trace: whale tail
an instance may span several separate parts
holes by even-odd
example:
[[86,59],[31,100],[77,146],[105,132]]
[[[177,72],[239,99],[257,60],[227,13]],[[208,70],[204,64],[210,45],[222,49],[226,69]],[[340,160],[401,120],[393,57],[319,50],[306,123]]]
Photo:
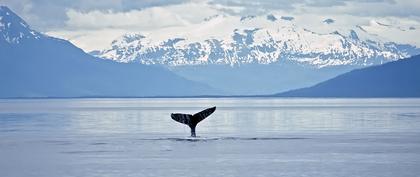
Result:
[[192,137],[196,137],[195,129],[198,123],[205,119],[206,118],[213,113],[216,109],[216,107],[212,107],[204,110],[192,115],[191,114],[173,113],[171,114],[171,118],[177,122],[185,124],[189,126],[191,130],[191,135]]

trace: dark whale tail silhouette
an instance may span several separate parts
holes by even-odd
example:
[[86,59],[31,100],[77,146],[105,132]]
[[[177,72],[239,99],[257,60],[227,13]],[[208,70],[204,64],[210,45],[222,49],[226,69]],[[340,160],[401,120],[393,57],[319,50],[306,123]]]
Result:
[[196,137],[195,129],[198,123],[203,120],[210,115],[216,110],[216,107],[212,107],[204,110],[192,115],[191,114],[173,113],[171,114],[171,118],[177,122],[185,124],[189,126],[191,130],[191,135],[192,137]]

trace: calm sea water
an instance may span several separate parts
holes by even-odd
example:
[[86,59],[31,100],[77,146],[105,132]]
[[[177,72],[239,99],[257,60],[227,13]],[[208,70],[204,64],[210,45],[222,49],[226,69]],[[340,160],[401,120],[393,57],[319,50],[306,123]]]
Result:
[[[268,98],[162,99],[42,99],[20,100],[0,100],[0,176],[8,177],[49,176],[336,176],[420,176],[420,99],[286,99]],[[197,130],[198,139],[189,138],[189,128],[172,120],[169,115],[174,112],[194,113],[211,106],[217,106],[216,112],[198,125]]]

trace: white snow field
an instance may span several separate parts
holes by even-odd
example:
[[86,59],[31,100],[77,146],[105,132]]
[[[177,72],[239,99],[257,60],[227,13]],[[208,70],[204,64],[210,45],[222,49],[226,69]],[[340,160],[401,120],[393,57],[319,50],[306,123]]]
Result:
[[[309,177],[420,177],[420,99],[300,99],[256,98],[171,98],[141,99],[41,99],[19,100],[0,100],[0,177],[129,177],[174,176],[193,177],[234,176],[255,177],[262,176]],[[197,125],[197,138],[189,138],[189,128],[172,120],[169,114],[173,112],[194,113],[211,106],[217,106],[217,111]]]

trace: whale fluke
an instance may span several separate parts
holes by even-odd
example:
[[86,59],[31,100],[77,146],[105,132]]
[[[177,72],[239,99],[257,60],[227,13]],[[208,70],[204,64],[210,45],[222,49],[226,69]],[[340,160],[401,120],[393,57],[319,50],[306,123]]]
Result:
[[177,122],[185,124],[189,126],[191,130],[191,135],[192,137],[196,137],[195,129],[197,124],[213,113],[216,109],[216,107],[212,107],[204,110],[192,115],[191,114],[173,113],[171,114],[171,118]]

